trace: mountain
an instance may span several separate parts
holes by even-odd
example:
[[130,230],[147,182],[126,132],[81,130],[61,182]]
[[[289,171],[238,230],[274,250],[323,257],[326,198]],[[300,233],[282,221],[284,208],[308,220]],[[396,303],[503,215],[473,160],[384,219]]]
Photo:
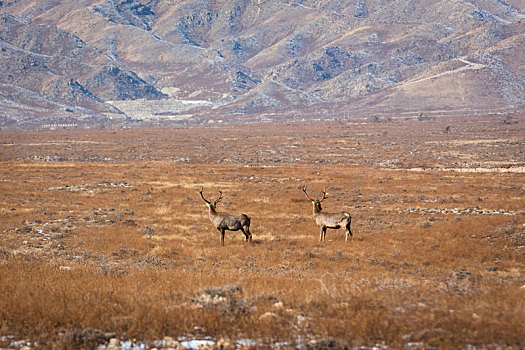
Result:
[[148,0],[0,0],[0,126],[29,126],[52,122],[101,123],[112,121],[146,119],[186,119],[202,122],[212,119],[231,121],[251,121],[266,117],[283,119],[317,114],[326,117],[414,113],[467,113],[522,110],[525,104],[525,3],[520,0],[320,0],[261,0],[239,1],[186,0],[170,1]]

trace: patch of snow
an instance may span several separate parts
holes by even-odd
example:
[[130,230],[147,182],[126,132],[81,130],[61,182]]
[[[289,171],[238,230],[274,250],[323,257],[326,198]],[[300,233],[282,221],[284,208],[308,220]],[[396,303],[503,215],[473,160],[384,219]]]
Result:
[[212,340],[208,340],[190,339],[192,340],[188,340],[180,341],[180,345],[187,349],[194,350],[198,350],[204,348],[202,347],[213,346],[216,342]]

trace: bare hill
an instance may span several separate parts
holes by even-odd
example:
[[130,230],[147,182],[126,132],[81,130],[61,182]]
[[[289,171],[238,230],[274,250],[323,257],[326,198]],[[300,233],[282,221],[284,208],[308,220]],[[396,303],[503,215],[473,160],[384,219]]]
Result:
[[[2,125],[32,125],[57,119],[80,122],[84,120],[163,119],[193,119],[253,120],[263,115],[281,118],[319,114],[327,117],[417,112],[473,113],[487,111],[512,111],[523,108],[525,95],[525,61],[523,51],[525,36],[525,4],[516,0],[440,0],[264,1],[235,1],[81,0],[75,1],[7,0],[0,3],[0,121]],[[154,104],[162,99],[162,109]]]

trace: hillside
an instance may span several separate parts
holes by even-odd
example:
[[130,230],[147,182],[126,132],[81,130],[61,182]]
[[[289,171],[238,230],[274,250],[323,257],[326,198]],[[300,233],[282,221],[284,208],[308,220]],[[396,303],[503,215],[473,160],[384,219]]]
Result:
[[104,123],[108,121],[161,119],[205,121],[212,119],[231,121],[247,121],[265,118],[311,117],[319,113],[322,117],[388,115],[419,112],[461,114],[491,111],[510,112],[523,109],[525,98],[525,3],[517,0],[429,0],[275,1],[238,1],[80,0],[76,1],[0,0],[0,127],[32,127],[48,123]]

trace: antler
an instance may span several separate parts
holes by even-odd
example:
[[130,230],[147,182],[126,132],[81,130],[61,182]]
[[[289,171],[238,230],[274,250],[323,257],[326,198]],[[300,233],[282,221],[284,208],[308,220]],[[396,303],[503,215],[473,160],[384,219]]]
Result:
[[323,198],[319,200],[320,199],[315,199],[315,200],[310,197],[307,193],[306,189],[306,185],[304,185],[302,189],[305,194],[309,200],[310,199],[312,201],[316,201],[316,200],[320,202],[324,201],[327,197],[326,191],[326,187],[322,192],[323,194]]
[[203,187],[201,186],[200,194],[202,198],[206,203],[211,204],[211,201],[207,200],[203,195]]
[[219,193],[220,193],[219,197],[218,197],[216,201],[215,199],[214,206],[218,204],[222,199],[223,197],[222,191],[223,190],[219,189]]
[[302,189],[305,194],[309,200],[314,201],[316,201],[310,197],[307,193],[306,189],[306,185],[304,185]]
[[326,188],[324,188],[322,192],[323,194],[323,198],[320,200],[318,201],[320,202],[324,201],[327,197],[326,192]]

